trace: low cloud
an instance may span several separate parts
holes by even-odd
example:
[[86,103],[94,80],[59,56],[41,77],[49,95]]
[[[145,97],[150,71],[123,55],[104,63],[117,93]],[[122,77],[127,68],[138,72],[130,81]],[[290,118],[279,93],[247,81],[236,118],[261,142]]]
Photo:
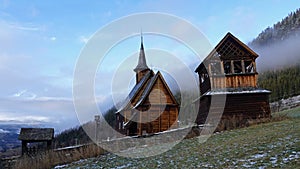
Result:
[[89,37],[83,35],[79,37],[79,41],[82,43],[86,44],[88,42],[89,38]]
[[272,70],[276,69],[280,69],[287,66],[294,65],[298,63],[300,63],[300,47],[299,49],[300,39],[300,32],[298,33],[299,35],[297,36],[293,36],[285,40],[279,41],[263,47],[253,47],[256,52],[260,55],[257,61],[259,71]]
[[0,123],[27,124],[38,124],[49,127],[53,127],[60,131],[64,129],[69,128],[75,126],[79,124],[77,118],[77,116],[74,109],[73,104],[72,98],[50,97],[37,97],[33,98],[21,97],[9,97],[5,98],[0,98],[0,103],[1,107],[0,112]]
[[12,28],[19,29],[19,30],[32,31],[37,31],[41,30],[40,27],[27,27],[13,24],[9,26]]
[[0,129],[0,133],[11,133],[9,131],[2,129]]
[[15,116],[14,114],[10,113],[0,113],[0,122],[4,123],[6,122],[13,123],[11,122],[19,124],[20,123],[22,124],[27,123],[32,124],[41,123],[50,122],[50,118],[45,116],[34,116],[28,115]]
[[22,90],[12,95],[12,97],[19,98],[32,99],[36,98],[36,94],[32,93],[33,92],[29,92],[26,90]]
[[57,38],[54,36],[50,37],[50,39],[51,41],[55,41]]
[[42,25],[37,25],[30,23],[25,23],[13,22],[9,22],[5,21],[5,22],[11,29],[15,29],[25,31],[41,31],[45,30],[44,26]]

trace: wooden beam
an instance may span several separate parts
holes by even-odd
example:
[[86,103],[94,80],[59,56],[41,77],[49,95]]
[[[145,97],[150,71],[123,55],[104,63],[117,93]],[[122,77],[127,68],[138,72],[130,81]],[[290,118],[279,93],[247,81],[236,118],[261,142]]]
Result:
[[224,72],[224,65],[223,61],[220,62],[221,69],[221,73],[223,76]]
[[[159,116],[159,122],[158,120],[159,126],[158,129],[159,127],[159,132],[161,132],[161,113]],[[160,105],[159,107],[159,111],[158,111],[160,114],[161,110]]]
[[179,129],[178,122],[178,109],[175,109],[176,113],[176,117],[175,119],[176,121],[175,120],[176,127],[178,127]]
[[244,60],[241,61],[242,69],[242,73],[245,73],[245,65]]
[[252,61],[253,67],[254,74],[255,73],[257,73],[256,65],[255,61]]
[[209,62],[208,67],[208,72],[210,76],[212,75],[211,68],[211,64]]
[[171,125],[170,121],[171,109],[170,107],[167,108],[168,118],[168,130],[169,130]]
[[235,61],[231,60],[231,72],[232,74],[235,73],[234,70],[234,62]]
[[139,135],[142,135],[142,119],[141,121],[142,116],[142,112],[140,111],[138,112],[139,116],[139,124],[138,122],[139,130],[138,128]]

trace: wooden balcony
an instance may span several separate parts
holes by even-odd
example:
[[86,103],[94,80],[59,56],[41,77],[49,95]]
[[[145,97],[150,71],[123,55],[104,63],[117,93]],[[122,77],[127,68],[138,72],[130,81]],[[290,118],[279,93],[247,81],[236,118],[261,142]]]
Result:
[[223,76],[219,75],[212,75],[210,78],[211,88],[213,89],[232,88],[251,87],[257,87],[257,73],[248,73],[244,74],[245,73],[241,74],[227,74]]

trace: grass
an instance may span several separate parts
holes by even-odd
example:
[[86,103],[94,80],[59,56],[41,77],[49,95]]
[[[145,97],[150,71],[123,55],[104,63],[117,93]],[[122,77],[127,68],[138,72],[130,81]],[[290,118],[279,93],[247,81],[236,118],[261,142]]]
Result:
[[[296,168],[300,166],[300,107],[294,109],[280,112],[273,115],[275,117],[282,116],[289,117],[283,120],[251,126],[252,127],[238,129],[215,134],[209,138],[206,142],[200,143],[198,137],[191,139],[187,139],[178,144],[170,150],[160,155],[147,158],[143,158],[137,159],[121,157],[111,153],[94,158],[85,159],[66,165],[55,168],[90,168],[94,169],[101,168]],[[158,149],[169,145],[163,144],[157,146],[136,149],[136,151],[148,153],[149,150]],[[135,153],[133,149],[132,153]]]
[[285,110],[280,112],[275,113],[273,116],[284,116],[292,118],[300,118],[300,107],[297,107],[289,110]]

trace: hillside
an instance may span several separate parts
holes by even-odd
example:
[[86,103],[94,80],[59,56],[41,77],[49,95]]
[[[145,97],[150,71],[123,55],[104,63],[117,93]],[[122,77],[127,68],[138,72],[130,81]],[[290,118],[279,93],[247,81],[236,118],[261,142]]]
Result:
[[[245,128],[215,134],[204,143],[200,143],[198,138],[184,140],[170,150],[160,155],[141,159],[135,159],[120,157],[110,153],[96,158],[85,159],[66,165],[55,167],[58,168],[91,168],[95,169],[100,168],[183,168],[232,168],[236,167],[241,168],[297,168],[300,164],[300,135],[299,131],[300,123],[300,107],[279,113],[273,116],[287,115],[291,118],[286,119],[286,120],[261,124]],[[141,152],[149,153],[149,149],[153,149],[168,146],[167,144],[161,144],[158,146],[140,148],[133,150],[128,150],[130,153]]]
[[253,41],[248,44],[252,49],[261,56],[257,59],[257,65],[259,72],[262,72],[270,70],[274,70],[283,69],[291,66],[300,65],[300,50],[299,46],[300,42],[300,8],[294,12],[291,13],[281,21],[275,24],[271,27],[267,28],[258,35]]
[[260,73],[258,80],[259,87],[267,89],[271,91],[272,92],[270,96],[270,102],[278,101],[279,100],[298,95],[300,95],[300,64],[298,65],[292,66],[284,69],[272,70],[266,71],[262,73]]
[[9,156],[19,154],[19,149],[17,148],[21,146],[21,142],[18,139],[19,131],[21,127],[28,127],[28,125],[14,124],[0,124],[0,158],[7,156]]
[[258,81],[259,87],[267,89],[272,91],[270,97],[270,101],[273,102],[300,94],[300,50],[299,46],[300,42],[300,9],[295,10],[297,11],[291,13],[281,21],[275,24],[271,27],[267,28],[258,35],[259,36],[249,43],[249,46],[255,50],[260,56],[257,60],[258,67],[259,71],[259,77]]
[[[66,147],[81,144],[86,144],[91,142],[91,140],[84,130],[85,127],[89,127],[89,125],[94,126],[94,122],[92,121],[90,121],[80,126],[74,127],[70,129],[68,129],[56,135],[54,141],[54,145],[57,147],[55,148]],[[112,107],[103,114],[105,114],[104,117],[107,122],[113,127],[115,126],[115,116],[116,108],[114,107]],[[98,131],[103,135],[101,136],[105,138],[110,137],[114,137],[110,134],[112,133],[107,133],[107,132],[100,129],[102,131]]]
[[249,43],[250,46],[254,48],[269,46],[279,41],[283,41],[287,39],[292,36],[296,37],[300,37],[300,9],[295,10],[297,11],[291,13],[286,17],[272,26],[267,28],[260,33],[253,41]]

